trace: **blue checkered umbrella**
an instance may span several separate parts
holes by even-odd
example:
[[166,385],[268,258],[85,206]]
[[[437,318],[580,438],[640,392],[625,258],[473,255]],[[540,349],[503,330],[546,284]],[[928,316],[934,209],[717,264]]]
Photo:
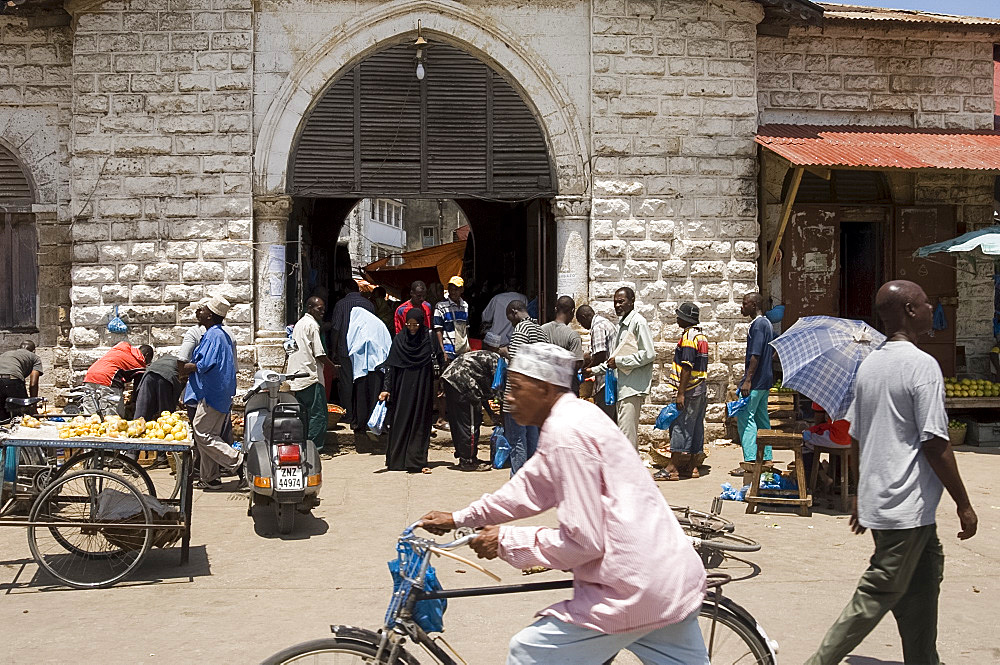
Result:
[[854,382],[859,365],[869,353],[884,342],[886,337],[862,321],[823,316],[813,316],[802,318],[771,343],[778,355],[782,368],[782,385],[795,390],[817,403],[834,419],[842,418],[846,413],[854,394]]

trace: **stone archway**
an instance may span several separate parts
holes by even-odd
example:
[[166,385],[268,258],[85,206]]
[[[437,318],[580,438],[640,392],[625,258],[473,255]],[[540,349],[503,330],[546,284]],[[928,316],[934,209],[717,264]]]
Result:
[[[410,0],[355,17],[304,56],[288,76],[267,109],[255,147],[253,174],[256,243],[281,243],[291,201],[287,191],[290,158],[299,130],[315,102],[341,72],[381,48],[414,40],[418,18],[426,36],[468,52],[488,64],[517,90],[532,110],[542,130],[554,168],[556,196],[552,206],[557,242],[557,291],[573,295],[579,304],[589,299],[588,225],[590,209],[590,194],[587,175],[587,135],[573,102],[543,59],[519,43],[518,36],[493,22],[487,22],[467,7],[452,1]],[[256,327],[258,357],[278,356],[268,348],[280,344],[283,316],[258,304]],[[268,275],[267,250],[257,252],[257,275]]]
[[422,21],[424,31],[436,39],[468,51],[489,64],[522,92],[522,96],[533,108],[545,135],[555,168],[558,195],[580,197],[588,194],[585,173],[586,134],[569,96],[541,58],[519,45],[517,36],[494,24],[488,25],[474,12],[456,2],[413,0],[355,18],[302,58],[276,94],[265,115],[254,153],[254,195],[272,196],[285,194],[289,157],[300,124],[317,97],[342,70],[370,53],[389,45],[413,40],[418,19]]

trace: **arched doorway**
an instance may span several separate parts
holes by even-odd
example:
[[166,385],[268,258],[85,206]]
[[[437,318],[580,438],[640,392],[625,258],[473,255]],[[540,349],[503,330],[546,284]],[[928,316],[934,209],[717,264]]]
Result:
[[0,330],[11,331],[35,331],[37,327],[37,296],[38,292],[37,233],[31,207],[34,202],[34,190],[25,170],[13,152],[0,143]]
[[287,169],[287,192],[293,196],[287,239],[294,243],[303,238],[303,254],[313,257],[301,294],[290,286],[287,317],[294,320],[311,285],[319,284],[335,294],[338,279],[344,279],[344,261],[334,246],[346,215],[360,199],[451,199],[458,204],[469,221],[473,242],[467,243],[467,266],[475,266],[474,273],[465,275],[472,292],[500,291],[506,278],[514,276],[529,297],[536,297],[543,317],[555,300],[554,234],[549,200],[556,195],[556,171],[536,112],[508,80],[486,62],[461,48],[432,39],[421,52],[422,76],[416,74],[417,51],[409,42],[381,48],[341,71],[319,95],[304,116],[293,142]]

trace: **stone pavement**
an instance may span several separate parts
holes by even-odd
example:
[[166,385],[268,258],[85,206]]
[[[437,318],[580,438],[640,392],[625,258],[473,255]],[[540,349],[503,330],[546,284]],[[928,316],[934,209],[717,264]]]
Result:
[[[252,663],[295,642],[326,636],[331,623],[348,623],[373,628],[380,624],[389,597],[390,579],[385,563],[393,554],[394,536],[429,509],[456,509],[505,482],[507,471],[463,473],[450,469],[450,452],[436,447],[431,456],[436,466],[431,476],[381,472],[381,456],[347,453],[326,463],[321,506],[288,537],[278,537],[265,519],[256,529],[245,513],[246,497],[238,494],[196,494],[191,566],[177,568],[177,550],[154,552],[134,579],[111,589],[76,591],[50,586],[30,557],[23,528],[0,529],[0,624],[3,628],[0,663]],[[823,507],[806,519],[787,512],[745,516],[742,505],[726,502],[724,515],[737,523],[737,532],[761,541],[762,549],[726,566],[737,580],[727,587],[727,594],[746,607],[780,644],[780,663],[802,663],[847,601],[872,549],[870,537],[850,535],[846,517]],[[992,488],[1000,469],[1000,455],[964,447],[957,456],[980,519],[979,535],[961,544],[956,538],[957,522],[950,498],[943,499],[938,519],[947,559],[941,602],[939,648],[948,665],[1000,663],[1000,651],[990,625],[1000,604],[996,568],[1000,562],[999,499]],[[509,637],[531,620],[533,612],[565,596],[558,592],[453,600],[445,617],[446,637],[472,665],[502,663]],[[706,509],[738,458],[736,447],[712,449],[713,473],[700,479],[660,485],[669,502]],[[854,665],[900,662],[901,654],[893,620],[888,617],[847,661]],[[442,560],[436,564],[445,587],[489,584],[491,580],[454,562]],[[485,564],[508,584],[522,580],[521,574],[498,561]],[[531,520],[538,524],[555,524],[554,513]]]

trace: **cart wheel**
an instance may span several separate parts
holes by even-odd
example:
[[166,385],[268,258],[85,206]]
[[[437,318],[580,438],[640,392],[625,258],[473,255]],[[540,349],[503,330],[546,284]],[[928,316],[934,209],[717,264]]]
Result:
[[138,527],[133,525],[152,523],[152,513],[135,486],[120,476],[101,470],[89,470],[62,476],[54,480],[34,502],[28,520],[33,523],[66,523],[66,526],[28,526],[27,533],[29,547],[38,564],[59,581],[76,588],[97,588],[110,586],[124,578],[138,565],[151,546],[154,527]]
[[55,472],[53,480],[57,480],[62,477],[71,473],[86,470],[104,470],[120,476],[140,489],[145,490],[147,494],[153,498],[157,497],[155,486],[147,471],[140,466],[137,462],[122,454],[99,450],[91,450],[85,452],[74,454]]

